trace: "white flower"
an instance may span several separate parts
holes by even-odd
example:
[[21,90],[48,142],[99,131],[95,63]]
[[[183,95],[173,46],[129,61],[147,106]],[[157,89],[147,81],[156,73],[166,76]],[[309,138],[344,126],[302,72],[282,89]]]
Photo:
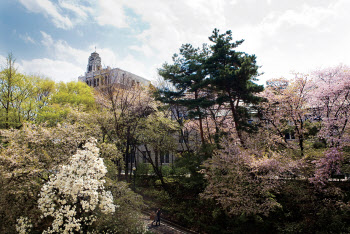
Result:
[[112,192],[104,190],[104,186],[105,180],[101,179],[106,175],[107,171],[102,158],[99,158],[99,150],[96,146],[96,139],[91,139],[84,146],[85,150],[78,150],[76,154],[72,156],[69,165],[65,165],[60,168],[57,174],[51,176],[48,182],[42,187],[40,197],[38,201],[39,208],[43,213],[43,217],[50,216],[54,218],[52,225],[45,233],[69,233],[75,230],[80,230],[81,225],[91,225],[95,218],[90,212],[98,208],[104,213],[113,213],[116,207],[113,202]]
[[27,217],[19,217],[21,218],[17,219],[16,230],[18,233],[23,234],[29,233],[32,227],[32,225],[28,219]]

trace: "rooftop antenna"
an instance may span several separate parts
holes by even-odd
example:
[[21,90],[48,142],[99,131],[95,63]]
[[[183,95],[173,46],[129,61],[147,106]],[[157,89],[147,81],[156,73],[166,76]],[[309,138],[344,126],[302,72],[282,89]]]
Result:
[[95,53],[96,51],[96,45],[95,47]]

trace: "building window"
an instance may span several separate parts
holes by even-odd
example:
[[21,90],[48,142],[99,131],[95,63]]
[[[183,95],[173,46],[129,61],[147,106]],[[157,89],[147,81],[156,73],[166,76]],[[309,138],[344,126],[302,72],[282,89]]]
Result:
[[167,153],[161,153],[161,158],[160,156],[161,162],[162,163],[169,163],[169,152],[165,152]]
[[295,137],[294,132],[289,132],[285,133],[285,139],[287,140],[291,140],[295,139]]

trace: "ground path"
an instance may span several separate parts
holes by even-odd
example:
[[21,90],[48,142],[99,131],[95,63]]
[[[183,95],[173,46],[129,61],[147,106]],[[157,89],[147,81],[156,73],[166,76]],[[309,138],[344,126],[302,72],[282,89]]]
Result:
[[154,233],[174,234],[191,234],[196,232],[193,232],[170,222],[166,220],[162,219],[161,218],[161,222],[160,226],[151,225],[152,221],[150,219],[150,215],[146,213],[143,213],[141,218],[148,230]]

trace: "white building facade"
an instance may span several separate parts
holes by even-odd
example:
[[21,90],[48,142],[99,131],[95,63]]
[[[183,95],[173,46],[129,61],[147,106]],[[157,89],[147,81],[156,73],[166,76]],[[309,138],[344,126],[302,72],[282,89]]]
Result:
[[88,62],[87,69],[84,76],[79,76],[78,79],[79,81],[87,83],[89,86],[94,87],[106,86],[112,84],[119,84],[123,85],[127,84],[132,86],[136,85],[140,85],[147,86],[152,82],[142,77],[136,75],[130,72],[117,68],[112,68],[108,67],[106,68],[102,68],[101,63],[101,58],[97,52],[93,52],[89,57]]

